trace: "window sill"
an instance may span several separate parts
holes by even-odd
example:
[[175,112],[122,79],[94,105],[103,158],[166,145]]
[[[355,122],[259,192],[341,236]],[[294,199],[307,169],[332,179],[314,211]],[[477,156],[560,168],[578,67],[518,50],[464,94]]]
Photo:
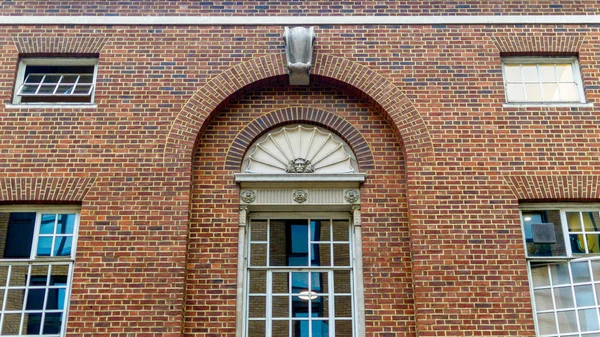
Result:
[[5,109],[17,109],[40,108],[65,108],[88,109],[96,109],[98,104],[86,103],[71,104],[67,103],[56,104],[48,103],[24,103],[22,104],[5,104]]
[[508,108],[532,107],[557,108],[560,107],[578,108],[586,107],[593,107],[593,103],[528,103],[525,102],[521,103],[503,103],[503,107]]

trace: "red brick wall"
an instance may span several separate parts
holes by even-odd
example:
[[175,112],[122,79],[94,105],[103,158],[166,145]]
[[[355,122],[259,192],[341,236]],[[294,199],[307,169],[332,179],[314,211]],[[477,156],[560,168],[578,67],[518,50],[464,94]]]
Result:
[[[343,116],[363,134],[373,154],[374,169],[368,171],[364,187],[365,261],[366,328],[370,335],[469,336],[533,335],[532,316],[518,214],[518,199],[596,200],[598,193],[598,178],[563,178],[569,176],[597,176],[600,142],[598,106],[600,59],[598,27],[568,25],[470,26],[316,26],[315,71],[321,80],[308,89],[282,86],[282,27],[50,26],[0,27],[0,158],[3,202],[82,202],[82,218],[68,331],[70,336],[180,336],[186,334],[230,336],[234,333],[237,189],[224,162],[231,142],[242,127],[265,113],[291,106],[313,107]],[[96,45],[81,51],[100,49],[96,108],[16,108],[3,105],[10,103],[20,49],[36,54],[36,50],[19,44],[44,36],[77,37]],[[575,36],[579,42],[579,59],[589,107],[505,107],[498,42],[520,44],[506,49],[518,51],[524,40],[507,38],[515,35],[532,38],[539,54],[553,37]],[[524,11],[553,13],[550,3],[507,2],[501,13]],[[264,68],[246,75],[228,76],[243,62]],[[16,10],[33,2],[4,2],[1,11]],[[76,43],[58,39],[63,46],[50,49],[58,54]],[[565,1],[562,6],[582,11],[585,5]],[[78,11],[76,2],[71,2],[59,11]],[[565,191],[563,181],[578,187],[576,192]],[[83,188],[78,193],[63,191],[67,188]],[[32,186],[41,193],[22,192]],[[237,90],[258,80],[246,90]],[[156,12],[164,8],[156,1]]]

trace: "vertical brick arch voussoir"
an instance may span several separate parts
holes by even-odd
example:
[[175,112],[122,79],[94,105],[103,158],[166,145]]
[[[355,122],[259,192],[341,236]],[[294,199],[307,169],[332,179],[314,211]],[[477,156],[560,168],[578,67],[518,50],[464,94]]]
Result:
[[[383,110],[384,115],[402,140],[409,165],[432,165],[434,153],[431,138],[422,118],[410,101],[396,85],[375,71],[356,62],[337,56],[325,54],[317,54],[315,65],[312,71],[314,75],[340,82],[363,93]],[[210,116],[231,96],[248,85],[271,78],[287,75],[282,56],[278,53],[255,58],[239,64],[213,78],[195,93],[185,105],[172,123],[165,145],[164,156],[164,165],[182,167],[190,164],[196,139],[203,129]],[[241,149],[235,143],[230,151],[239,157]],[[226,165],[233,165],[232,161]]]

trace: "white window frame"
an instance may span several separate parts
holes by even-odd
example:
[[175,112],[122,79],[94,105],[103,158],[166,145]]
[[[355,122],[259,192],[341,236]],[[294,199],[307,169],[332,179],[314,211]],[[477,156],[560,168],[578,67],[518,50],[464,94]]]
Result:
[[[13,104],[24,105],[94,105],[95,92],[97,82],[98,58],[92,58],[88,57],[84,58],[62,57],[49,57],[45,58],[24,58],[20,60],[13,93]],[[91,92],[89,96],[91,101],[87,102],[46,102],[42,101],[38,102],[22,102],[22,97],[19,93],[24,83],[26,70],[27,66],[94,66]],[[74,95],[72,97],[86,97],[89,95]],[[65,98],[70,96],[61,96]]]
[[[21,314],[21,319],[19,327],[19,334],[9,336],[34,336],[23,334],[23,323],[27,313],[42,314],[42,321],[47,313],[62,313],[62,319],[59,334],[39,334],[35,336],[52,337],[65,337],[67,322],[69,314],[70,300],[73,281],[73,274],[80,220],[80,207],[44,206],[36,205],[24,206],[0,206],[0,213],[12,213],[21,212],[36,213],[34,229],[32,240],[31,254],[29,258],[0,258],[0,268],[5,268],[8,272],[5,284],[0,284],[1,293],[3,297],[0,311],[0,336],[4,336],[2,332],[5,314]],[[40,229],[42,214],[75,214],[71,248],[71,254],[67,256],[37,256],[37,251],[40,234]],[[45,307],[49,293],[48,289],[61,289],[65,289],[63,309],[47,309],[47,308],[27,310],[25,308],[29,291],[33,289],[45,289],[44,305]],[[9,290],[24,290],[23,302],[20,310],[5,310],[7,302]],[[53,266],[68,266],[67,280],[64,286],[49,284]],[[31,270],[36,266],[47,267],[46,286],[30,285]],[[28,268],[27,276],[25,285],[14,286],[10,284],[11,278],[11,272],[15,267]]]
[[[502,74],[506,105],[549,105],[553,106],[558,105],[572,105],[585,104],[586,100],[580,69],[578,62],[577,57],[502,57],[501,61],[502,65]],[[522,100],[524,101],[511,100],[508,95],[507,83],[507,79],[505,71],[505,64],[553,64],[555,65],[559,63],[571,63],[574,79],[574,83],[577,87],[579,97],[578,101],[538,101]],[[541,85],[541,80],[537,79],[540,81],[530,83],[537,83]],[[526,96],[526,92],[524,92],[525,98]]]
[[[595,310],[596,314],[597,324],[600,325],[600,288],[596,288],[600,285],[600,279],[594,279],[594,266],[597,265],[600,269],[600,254],[573,254],[570,243],[566,212],[600,212],[600,204],[571,204],[567,205],[555,204],[539,204],[521,206],[520,212],[522,235],[525,252],[527,252],[524,224],[523,213],[531,211],[560,211],[561,225],[565,242],[566,256],[527,256],[528,273],[530,292],[536,335],[554,337],[562,336],[577,337],[585,337],[591,334],[600,334],[600,326],[597,330],[587,331],[581,331],[580,315],[583,310]],[[564,283],[543,285],[534,285],[533,267],[534,263],[537,268],[547,268],[549,273],[552,274],[552,266],[562,266],[568,268],[569,281]],[[577,332],[560,332],[559,314],[570,312],[576,317]],[[553,315],[555,322],[556,333],[542,335],[538,314],[545,315]],[[577,287],[591,287],[595,305],[586,305],[578,306]],[[551,291],[552,309],[538,309],[536,302],[536,291],[545,291]],[[590,280],[577,282],[572,271],[572,265],[586,263],[588,264]],[[561,308],[557,303],[555,289],[563,289],[570,293],[573,303],[572,307]]]
[[[359,309],[362,305],[359,301],[359,296],[363,296],[363,293],[357,294],[362,289],[357,289],[357,277],[362,277],[362,275],[357,275],[355,244],[357,239],[354,230],[354,220],[351,212],[252,212],[248,216],[249,227],[245,236],[247,237],[245,257],[247,257],[247,261],[244,272],[245,276],[244,293],[244,309],[243,336],[248,336],[249,309],[249,274],[250,270],[263,270],[267,271],[266,308],[265,328],[267,333],[266,337],[270,337],[270,325],[274,319],[270,315],[272,300],[272,295],[270,292],[270,273],[274,272],[327,272],[332,275],[334,270],[350,270],[351,292],[352,313],[350,318],[335,318],[335,310],[331,310],[334,305],[334,296],[333,277],[327,278],[330,280],[329,289],[330,297],[329,302],[329,318],[326,320],[329,324],[329,336],[335,336],[335,320],[350,320],[352,325],[353,336],[357,336],[361,335],[361,323]],[[267,220],[293,220],[298,219],[311,221],[310,219],[348,220],[348,242],[342,242],[348,244],[350,257],[349,266],[289,266],[275,267],[271,266],[259,267],[250,266],[250,256],[252,239],[250,233],[251,223],[253,219]],[[333,245],[336,241],[333,240],[333,233],[331,233],[329,244]],[[333,260],[333,251],[331,251],[331,256]],[[267,252],[270,250],[267,245]]]

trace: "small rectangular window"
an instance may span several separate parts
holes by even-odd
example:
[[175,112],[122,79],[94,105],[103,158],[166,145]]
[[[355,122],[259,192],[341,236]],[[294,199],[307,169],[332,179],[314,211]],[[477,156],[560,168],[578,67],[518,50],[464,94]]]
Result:
[[93,99],[96,80],[97,58],[25,58],[20,61],[14,97],[14,104],[38,103],[53,104],[78,103],[82,104],[93,103]]
[[530,58],[516,57],[507,57],[502,59],[502,65],[506,99],[507,103],[585,103],[585,99],[582,84],[580,73],[576,57],[561,58],[541,57]]
[[54,210],[0,212],[0,285],[0,336],[32,336],[59,337],[64,336],[71,285],[71,278],[74,260],[76,235],[79,217],[76,212],[68,210]]

